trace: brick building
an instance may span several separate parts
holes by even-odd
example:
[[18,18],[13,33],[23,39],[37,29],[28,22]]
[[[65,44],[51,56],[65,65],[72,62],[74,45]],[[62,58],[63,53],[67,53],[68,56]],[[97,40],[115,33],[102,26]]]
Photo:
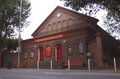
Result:
[[20,55],[20,65],[21,63],[22,67],[29,68],[35,68],[38,66],[37,65],[41,68],[50,68],[50,61],[52,60],[54,70],[55,69],[59,69],[66,68],[68,64],[67,63],[68,60],[70,60],[70,66],[74,68],[87,67],[87,59],[90,58],[91,60],[91,66],[97,68],[103,67],[104,66],[103,61],[103,56],[105,52],[109,52],[107,45],[112,41],[116,42],[114,41],[117,41],[113,38],[103,30],[97,25],[98,20],[94,18],[87,16],[71,10],[57,6],[54,10],[43,22],[34,32],[32,35],[33,37],[34,38],[22,41],[22,51]]

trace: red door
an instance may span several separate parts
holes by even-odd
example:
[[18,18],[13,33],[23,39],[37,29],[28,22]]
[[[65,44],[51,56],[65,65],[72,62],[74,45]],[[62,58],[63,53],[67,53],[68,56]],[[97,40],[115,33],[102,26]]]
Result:
[[62,45],[61,44],[57,44],[57,52],[56,50],[57,54],[57,60],[62,60]]
[[40,57],[39,55],[40,59],[40,61],[43,61],[44,59],[43,48],[44,47],[40,47],[39,53]]

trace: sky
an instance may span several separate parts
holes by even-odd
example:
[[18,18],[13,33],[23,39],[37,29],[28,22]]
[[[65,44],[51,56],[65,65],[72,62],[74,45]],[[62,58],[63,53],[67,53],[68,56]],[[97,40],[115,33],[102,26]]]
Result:
[[28,19],[29,22],[30,20],[30,24],[25,28],[24,29],[22,33],[21,34],[22,39],[25,39],[23,40],[28,39],[32,38],[31,34],[39,27],[39,26],[48,16],[58,5],[61,6],[65,7],[63,6],[63,2],[59,0],[29,0],[31,3],[31,14],[29,18]]
[[[31,34],[32,36],[32,34],[39,26],[48,16],[49,14],[50,16],[50,14],[57,6],[61,6],[64,7],[63,2],[59,0],[29,0],[31,3],[31,14],[29,18],[28,17],[28,21],[30,21],[30,24],[25,28],[24,29],[22,33],[21,34],[21,38],[24,40],[32,38]],[[100,15],[106,12],[101,11],[97,13],[96,18],[97,18],[101,19],[98,24],[101,25],[102,23],[101,24],[102,20],[102,16],[101,18],[102,15]]]

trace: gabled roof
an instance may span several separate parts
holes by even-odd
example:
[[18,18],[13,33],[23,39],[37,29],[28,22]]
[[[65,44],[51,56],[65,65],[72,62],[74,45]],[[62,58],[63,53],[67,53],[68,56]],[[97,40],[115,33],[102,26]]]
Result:
[[67,9],[59,6],[57,6],[52,12],[42,23],[33,33],[32,35],[33,37],[35,33],[40,29],[41,29],[41,28],[50,17],[59,9],[72,13],[81,17],[85,18],[85,20],[90,22],[93,23],[91,22],[95,23],[99,22],[97,21],[99,20],[92,17],[84,15],[80,13],[76,12],[72,10]]

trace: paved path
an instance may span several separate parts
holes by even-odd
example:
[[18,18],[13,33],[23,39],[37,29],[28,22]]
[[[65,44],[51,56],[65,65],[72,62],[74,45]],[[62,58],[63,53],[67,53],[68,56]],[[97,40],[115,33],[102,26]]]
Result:
[[53,71],[49,70],[44,70],[28,69],[0,69],[0,79],[120,79],[120,73],[118,72],[115,73],[114,71],[108,70],[94,71],[96,70],[92,71],[88,72],[89,71],[83,70],[69,70],[71,71],[67,70],[51,70]]

